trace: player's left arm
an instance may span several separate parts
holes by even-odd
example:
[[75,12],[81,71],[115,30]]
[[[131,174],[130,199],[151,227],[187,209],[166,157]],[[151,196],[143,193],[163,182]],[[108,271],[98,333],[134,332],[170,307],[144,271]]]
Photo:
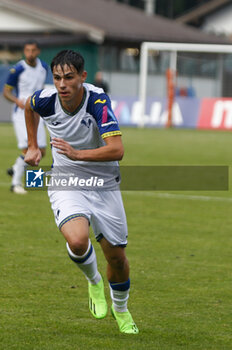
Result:
[[58,153],[65,155],[72,160],[91,161],[113,161],[117,160],[118,161],[122,159],[124,154],[124,148],[120,134],[115,136],[111,136],[104,138],[106,145],[99,148],[86,150],[77,150],[73,148],[70,144],[62,139],[58,138],[52,138],[51,144],[58,149]]

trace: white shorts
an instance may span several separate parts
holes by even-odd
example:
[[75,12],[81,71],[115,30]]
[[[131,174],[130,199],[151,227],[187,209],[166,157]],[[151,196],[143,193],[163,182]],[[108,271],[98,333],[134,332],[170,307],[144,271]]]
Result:
[[116,246],[126,246],[127,242],[127,224],[125,212],[120,191],[48,191],[52,209],[54,213],[56,223],[59,229],[68,221],[76,217],[86,217],[93,229],[95,236],[98,242],[103,237],[113,245]]
[[[25,149],[28,147],[27,134],[26,125],[25,121],[24,110],[17,108],[17,109],[13,114],[12,118],[15,132],[19,149]],[[37,139],[39,148],[45,148],[46,146],[46,134],[43,120],[40,117],[40,121],[38,126]]]

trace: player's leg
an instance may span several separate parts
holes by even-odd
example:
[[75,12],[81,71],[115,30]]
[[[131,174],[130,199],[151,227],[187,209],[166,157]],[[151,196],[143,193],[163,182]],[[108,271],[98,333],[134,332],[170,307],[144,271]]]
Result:
[[25,194],[27,193],[24,189],[22,185],[22,180],[27,164],[24,160],[24,157],[26,153],[27,149],[28,148],[24,148],[22,149],[21,150],[22,154],[19,156],[17,158],[12,168],[13,168],[12,180],[11,191],[17,194]]
[[[18,148],[20,149],[22,154],[16,159],[15,163],[12,168],[13,172],[8,168],[7,172],[10,176],[12,173],[12,180],[11,191],[18,194],[25,194],[28,192],[22,187],[22,182],[23,176],[28,165],[24,160],[24,157],[27,151],[27,135],[24,115],[24,111],[18,110],[13,117],[13,123],[18,144]],[[37,137],[39,146],[43,157],[46,152],[46,135],[43,123],[40,119]]]
[[118,324],[119,328],[122,333],[133,334],[137,334],[139,331],[129,311],[128,312],[127,304],[129,296],[130,283],[129,272],[129,264],[125,252],[125,248],[118,246],[114,246],[103,237],[100,241],[99,241],[104,254],[107,261],[107,276],[109,283],[110,287],[110,291],[112,302],[112,306],[111,311]]
[[22,179],[25,169],[27,165],[24,161],[24,156],[26,152],[27,148],[27,137],[25,121],[24,115],[24,111],[18,108],[14,113],[13,116],[13,124],[16,137],[17,141],[18,148],[20,149],[21,155],[17,157],[17,158],[12,168],[13,169],[12,174],[12,180],[11,191],[12,191],[18,194],[23,194],[27,193],[22,186]]
[[95,251],[93,247],[89,238],[89,224],[88,220],[84,217],[77,217],[67,222],[61,227],[61,231],[67,242],[66,244],[69,256],[75,262],[79,269],[83,272],[85,276],[88,281],[89,301],[89,306],[90,310],[94,317],[98,318],[102,318],[106,316],[107,310],[107,304],[105,299],[104,290],[104,286],[102,278],[98,270],[97,265],[97,261]]
[[118,283],[124,282],[128,280],[129,278],[129,263],[126,256],[125,252],[125,248],[121,246],[114,246],[110,243],[103,237],[102,238],[99,242],[104,253],[106,259],[108,263],[107,268],[107,277],[109,281],[114,281]]
[[[127,308],[127,303],[129,296],[130,283],[129,274],[129,264],[126,256],[125,249],[127,242],[127,224],[125,212],[120,191],[100,191],[95,193],[96,201],[95,212],[92,218],[92,224],[96,238],[100,244],[107,261],[107,275],[110,287],[110,291],[113,305],[112,306],[112,312],[117,321],[120,331],[126,333],[137,334],[138,330],[130,313]],[[101,202],[101,206],[97,204]]]

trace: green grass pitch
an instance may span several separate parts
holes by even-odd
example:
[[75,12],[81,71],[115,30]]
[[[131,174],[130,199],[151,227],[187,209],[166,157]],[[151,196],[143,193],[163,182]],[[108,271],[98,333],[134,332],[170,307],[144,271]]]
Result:
[[[46,192],[31,192],[25,196],[15,195],[9,192],[10,180],[6,174],[6,168],[13,164],[17,154],[12,124],[0,124],[0,191],[1,195],[0,226],[0,344],[1,350],[147,350],[175,350],[179,349],[196,350],[220,350],[231,349],[232,339],[231,257],[232,245],[232,199],[230,191],[222,192],[124,192],[123,197],[128,220],[129,232],[129,241],[127,252],[131,268],[131,286],[129,308],[140,330],[140,334],[136,336],[120,334],[116,324],[109,312],[104,320],[95,320],[88,311],[87,292],[87,281],[67,256],[64,240],[55,225]],[[122,165],[231,165],[232,151],[232,137],[230,132],[185,130],[135,129],[122,128],[125,153]],[[91,233],[92,240],[97,252],[100,272],[105,276],[105,260]],[[47,156],[40,165],[48,165],[52,162],[49,150]],[[105,279],[107,299],[110,305],[109,289]]]

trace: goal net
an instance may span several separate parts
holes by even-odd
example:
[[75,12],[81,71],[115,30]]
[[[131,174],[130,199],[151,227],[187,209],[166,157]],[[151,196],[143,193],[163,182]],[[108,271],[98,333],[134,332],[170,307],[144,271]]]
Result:
[[139,100],[135,106],[132,114],[134,123],[141,126],[162,126],[216,128],[232,128],[232,84],[232,45],[215,45],[171,43],[144,42],[141,47],[139,89]]

